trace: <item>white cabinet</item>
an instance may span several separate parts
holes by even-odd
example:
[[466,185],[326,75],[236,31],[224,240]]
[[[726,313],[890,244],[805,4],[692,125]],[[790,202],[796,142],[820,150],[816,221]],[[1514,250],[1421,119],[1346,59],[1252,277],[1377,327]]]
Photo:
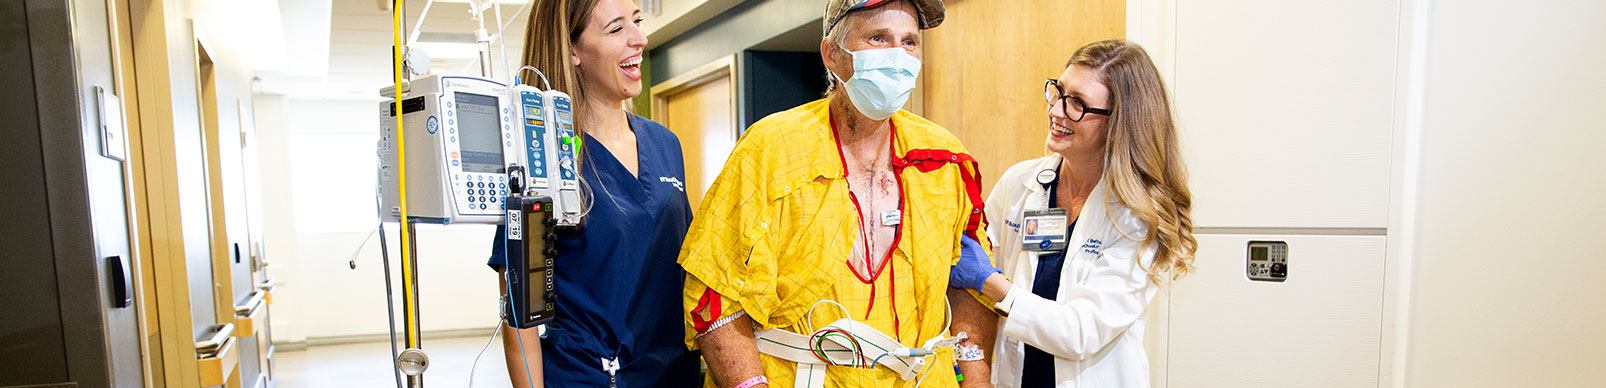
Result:
[[[1198,271],[1165,291],[1151,310],[1148,348],[1156,387],[1229,387],[1600,386],[1602,356],[1593,344],[1602,343],[1601,263],[1599,243],[1601,171],[1601,50],[1601,1],[1544,2],[1514,7],[1491,1],[1370,0],[1327,2],[1259,0],[1128,0],[1137,35],[1169,74],[1194,196]],[[1244,276],[1248,241],[1287,241],[1289,269],[1285,283],[1252,281]],[[1512,270],[1513,264],[1531,260],[1560,271]]]
[[[1168,386],[1172,388],[1203,387],[1338,387],[1376,386],[1379,363],[1386,237],[1378,236],[1281,236],[1199,235],[1198,271],[1176,282],[1170,291],[1169,312]],[[1249,281],[1245,274],[1245,248],[1249,241],[1280,240],[1288,243],[1288,276],[1285,282]]]
[[1305,2],[1274,0],[1175,2],[1174,76],[1171,80],[1195,205],[1196,225],[1205,227],[1383,228],[1387,222],[1391,135],[1395,89],[1397,2],[1380,0]]
[[[1402,82],[1398,73],[1400,8],[1399,1],[1295,2],[1271,0],[1206,1],[1161,1],[1170,14],[1144,16],[1172,33],[1150,49],[1168,69],[1194,201],[1193,213],[1199,245],[1196,272],[1174,284],[1154,314],[1162,332],[1151,347],[1159,387],[1371,387],[1379,385],[1382,350],[1389,218],[1397,101]],[[1250,241],[1286,241],[1289,274],[1284,282],[1251,281],[1245,273]]]

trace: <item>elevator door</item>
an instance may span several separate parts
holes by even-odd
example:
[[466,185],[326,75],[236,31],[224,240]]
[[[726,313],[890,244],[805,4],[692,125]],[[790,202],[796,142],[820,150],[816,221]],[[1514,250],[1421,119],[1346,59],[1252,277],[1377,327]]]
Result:
[[70,259],[92,261],[99,309],[103,315],[106,353],[112,375],[108,387],[139,387],[144,385],[140,341],[139,314],[136,307],[135,261],[130,230],[126,138],[126,127],[121,102],[124,96],[117,96],[112,55],[112,38],[107,7],[101,3],[60,1],[70,9],[72,36],[66,38],[75,40],[72,50],[77,67],[76,110],[70,114],[78,119],[76,148],[84,167],[83,183],[87,190],[90,230],[93,235],[94,252],[92,256]]
[[8,139],[0,182],[0,219],[5,219],[0,234],[7,237],[0,252],[0,309],[0,371],[0,386],[44,384],[102,387],[138,387],[144,385],[133,268],[137,258],[131,255],[122,142],[121,110],[116,102],[106,8],[65,1],[0,2],[0,22],[7,30],[0,41],[0,85],[9,95],[0,113],[6,122]]

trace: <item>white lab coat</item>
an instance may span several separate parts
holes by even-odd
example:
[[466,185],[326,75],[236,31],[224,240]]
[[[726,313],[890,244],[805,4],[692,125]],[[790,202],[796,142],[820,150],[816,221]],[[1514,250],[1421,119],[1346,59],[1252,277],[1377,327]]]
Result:
[[1048,190],[1036,180],[1039,172],[1057,167],[1062,157],[1053,155],[1012,165],[999,180],[985,204],[995,262],[1016,286],[996,306],[1009,314],[1000,321],[999,340],[994,351],[994,383],[1000,387],[1020,387],[1026,343],[1055,356],[1056,387],[1149,387],[1149,366],[1143,343],[1146,311],[1158,288],[1148,278],[1145,268],[1151,267],[1155,251],[1152,246],[1140,253],[1138,248],[1148,229],[1145,223],[1134,217],[1126,207],[1105,192],[1105,182],[1101,180],[1083,206],[1067,244],[1068,251],[1055,300],[1049,300],[1032,294],[1038,253],[1022,250],[1020,228],[1025,211],[1046,209]]

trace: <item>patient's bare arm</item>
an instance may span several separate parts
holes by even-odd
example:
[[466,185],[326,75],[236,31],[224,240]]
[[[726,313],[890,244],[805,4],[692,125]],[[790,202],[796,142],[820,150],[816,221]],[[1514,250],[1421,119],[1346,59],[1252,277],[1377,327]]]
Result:
[[[751,320],[742,316],[695,339],[696,344],[701,350],[715,385],[721,387],[731,387],[763,373]],[[754,387],[768,387],[766,383]]]
[[983,305],[963,289],[949,287],[947,293],[953,318],[951,334],[967,333],[968,339],[963,343],[978,346],[986,353],[982,361],[960,361],[958,366],[965,377],[962,383],[963,387],[990,387],[991,375],[990,371],[994,341],[996,336],[998,317],[993,311]]

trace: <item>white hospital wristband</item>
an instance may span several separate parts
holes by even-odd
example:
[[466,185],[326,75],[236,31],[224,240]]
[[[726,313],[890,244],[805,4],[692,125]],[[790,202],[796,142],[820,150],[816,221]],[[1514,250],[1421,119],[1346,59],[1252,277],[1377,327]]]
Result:
[[985,359],[985,355],[983,350],[979,346],[971,344],[962,344],[955,345],[956,353],[955,357],[957,361],[981,361]]

